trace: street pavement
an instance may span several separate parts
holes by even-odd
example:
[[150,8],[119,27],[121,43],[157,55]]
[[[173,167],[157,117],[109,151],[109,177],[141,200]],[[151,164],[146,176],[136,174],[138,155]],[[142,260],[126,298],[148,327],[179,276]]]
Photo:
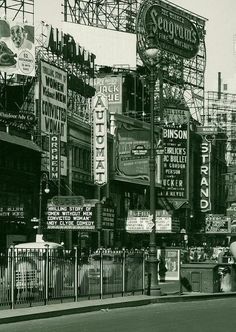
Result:
[[231,332],[235,332],[236,320],[236,315],[234,314],[236,309],[236,303],[235,298],[226,298],[224,297],[219,300],[213,301],[196,301],[177,303],[159,303],[143,306],[112,309],[107,308],[91,312],[49,318],[18,322],[0,325],[0,332],[42,332],[40,331],[49,332],[96,332],[129,332],[133,331],[138,332],[196,332],[220,332],[224,331]]
[[113,309],[143,306],[160,303],[190,302],[197,301],[229,298],[236,297],[236,292],[224,293],[182,293],[181,295],[178,287],[178,283],[169,282],[167,283],[160,284],[161,291],[161,295],[157,296],[150,296],[141,294],[139,295],[131,295],[99,299],[84,300],[81,299],[77,302],[67,302],[56,304],[51,304],[31,307],[0,310],[0,325],[9,323],[32,320],[37,319],[54,317],[98,311],[105,311]]

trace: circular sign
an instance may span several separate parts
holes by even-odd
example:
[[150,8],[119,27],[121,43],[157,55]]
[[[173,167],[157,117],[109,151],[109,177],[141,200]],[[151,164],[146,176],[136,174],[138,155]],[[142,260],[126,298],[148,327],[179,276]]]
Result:
[[31,72],[33,72],[35,65],[35,61],[33,56],[28,50],[24,50],[19,54],[18,59],[18,63],[19,69],[22,73],[26,75],[30,75]]

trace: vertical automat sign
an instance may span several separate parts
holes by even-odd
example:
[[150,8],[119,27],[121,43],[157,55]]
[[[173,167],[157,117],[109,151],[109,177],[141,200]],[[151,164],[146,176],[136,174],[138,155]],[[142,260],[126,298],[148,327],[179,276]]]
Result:
[[[63,70],[55,66],[45,62],[41,60],[41,84],[40,88],[41,122],[41,132],[47,136],[57,136],[60,141],[58,146],[61,147],[60,151],[62,152],[66,146],[67,140],[67,73]],[[60,156],[61,164],[61,175],[67,176],[67,158],[64,154]],[[49,156],[47,154],[48,160],[50,160]],[[46,167],[49,168],[49,163]]]
[[201,146],[201,156],[202,160],[200,172],[201,173],[200,192],[200,207],[202,212],[206,212],[211,210],[211,190],[210,192],[211,186],[211,182],[210,184],[211,178],[210,169],[212,168],[210,167],[211,161],[211,142],[206,139],[206,136],[203,136],[203,140]]
[[107,106],[108,104],[106,96],[98,92],[93,98],[92,102],[93,116],[93,168],[94,182],[98,185],[103,185],[107,183],[107,114],[108,110]]

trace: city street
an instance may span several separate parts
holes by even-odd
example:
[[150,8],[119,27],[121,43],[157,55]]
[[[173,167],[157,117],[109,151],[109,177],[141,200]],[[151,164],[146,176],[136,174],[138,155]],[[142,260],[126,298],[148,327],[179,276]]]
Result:
[[222,299],[218,300],[205,301],[181,303],[165,303],[132,308],[126,308],[111,310],[102,310],[98,312],[75,315],[65,316],[47,319],[42,319],[24,322],[0,325],[0,332],[27,332],[31,331],[58,332],[66,331],[71,332],[88,332],[92,331],[101,332],[129,332],[133,331],[138,332],[179,332],[177,331],[186,332],[213,332],[224,331],[231,332],[235,331],[236,319],[235,313],[236,305],[235,299]]

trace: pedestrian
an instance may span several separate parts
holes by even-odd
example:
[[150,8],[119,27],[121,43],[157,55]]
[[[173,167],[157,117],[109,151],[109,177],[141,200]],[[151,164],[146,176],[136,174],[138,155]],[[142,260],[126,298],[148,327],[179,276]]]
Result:
[[165,258],[162,256],[160,256],[159,261],[159,272],[160,280],[161,282],[165,282],[165,278],[167,270],[165,262]]
[[193,262],[198,262],[198,254],[197,249],[195,249],[193,255]]
[[204,249],[201,249],[200,257],[199,258],[199,262],[203,262],[207,260],[206,259],[207,257],[205,252]]

